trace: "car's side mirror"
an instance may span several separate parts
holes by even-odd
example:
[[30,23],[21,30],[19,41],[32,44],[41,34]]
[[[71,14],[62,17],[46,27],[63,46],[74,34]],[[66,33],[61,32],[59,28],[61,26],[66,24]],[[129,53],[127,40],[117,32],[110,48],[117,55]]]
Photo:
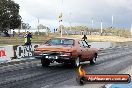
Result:
[[89,49],[91,46],[92,45],[88,45]]

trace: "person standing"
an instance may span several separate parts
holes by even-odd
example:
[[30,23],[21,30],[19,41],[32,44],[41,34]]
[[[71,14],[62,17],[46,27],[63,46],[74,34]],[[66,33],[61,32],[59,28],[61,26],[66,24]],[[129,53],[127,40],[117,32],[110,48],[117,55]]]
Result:
[[32,35],[28,30],[24,37],[25,45],[31,45],[32,37]]
[[82,39],[85,41],[87,40],[87,38],[85,34]]
[[85,34],[82,39],[84,40],[87,45],[88,45],[88,43],[87,36]]
[[14,30],[13,33],[13,38],[15,36],[16,32]]

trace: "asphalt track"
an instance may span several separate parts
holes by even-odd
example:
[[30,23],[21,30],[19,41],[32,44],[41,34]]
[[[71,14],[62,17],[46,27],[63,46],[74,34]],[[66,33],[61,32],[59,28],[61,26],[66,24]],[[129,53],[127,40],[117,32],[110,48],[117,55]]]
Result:
[[[78,87],[81,86],[77,84],[76,79],[76,78],[78,74],[78,70],[77,68],[73,68],[71,65],[57,64],[58,63],[53,64],[49,67],[44,67],[46,68],[41,67],[40,60],[35,60],[33,61],[32,61],[25,63],[14,64],[5,66],[0,66],[0,88],[61,88],[76,87],[74,86]],[[81,63],[82,67],[86,70],[87,73],[98,74],[113,74],[117,73],[122,70],[123,70],[129,66],[132,65],[132,46],[125,46],[121,47],[117,47],[109,49],[99,51],[99,55],[97,61],[95,65],[90,65],[89,62],[87,62]]]

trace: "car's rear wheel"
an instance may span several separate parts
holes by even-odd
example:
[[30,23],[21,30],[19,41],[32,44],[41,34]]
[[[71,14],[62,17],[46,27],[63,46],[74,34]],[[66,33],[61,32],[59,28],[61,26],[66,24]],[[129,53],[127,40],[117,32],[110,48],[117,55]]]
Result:
[[50,62],[47,60],[41,59],[41,61],[42,67],[46,67],[50,65]]
[[80,58],[78,57],[74,60],[73,65],[75,67],[81,66],[80,65]]
[[93,58],[93,59],[90,60],[90,64],[92,65],[96,63],[96,59],[97,57],[96,54]]

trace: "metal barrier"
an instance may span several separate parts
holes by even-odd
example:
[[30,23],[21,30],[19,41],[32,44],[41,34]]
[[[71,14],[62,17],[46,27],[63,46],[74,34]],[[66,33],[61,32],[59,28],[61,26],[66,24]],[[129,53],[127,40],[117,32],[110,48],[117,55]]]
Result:
[[102,49],[104,49],[108,48],[113,47],[113,44],[110,42],[91,42],[88,44],[92,46],[90,47],[97,48],[98,50]]

